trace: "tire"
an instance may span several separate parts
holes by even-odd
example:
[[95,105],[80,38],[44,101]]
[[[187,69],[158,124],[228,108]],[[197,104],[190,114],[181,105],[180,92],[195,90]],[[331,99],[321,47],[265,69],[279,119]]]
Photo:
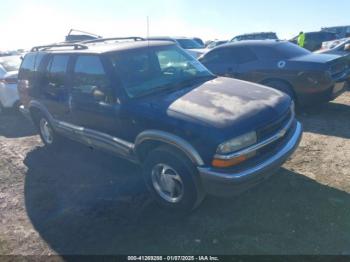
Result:
[[[202,201],[205,195],[202,189],[197,170],[191,161],[181,153],[169,146],[160,146],[149,153],[143,164],[143,172],[145,181],[148,189],[155,200],[161,207],[181,213],[186,213],[196,208]],[[173,194],[168,193],[172,191]]]
[[43,114],[39,114],[35,116],[35,118],[34,122],[38,130],[41,139],[45,146],[50,149],[56,149],[60,147],[62,140],[61,136],[58,135],[54,130],[52,126],[47,117]]
[[264,83],[265,85],[278,90],[286,94],[291,97],[291,99],[295,102],[296,102],[296,98],[294,93],[292,89],[289,84],[286,83],[282,81],[277,80],[273,80]]

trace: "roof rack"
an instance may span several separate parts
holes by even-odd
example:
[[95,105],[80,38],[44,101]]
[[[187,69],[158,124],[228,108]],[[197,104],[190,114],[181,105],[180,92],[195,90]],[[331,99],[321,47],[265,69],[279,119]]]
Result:
[[76,50],[79,50],[88,49],[88,46],[81,44],[69,44],[63,43],[65,44],[55,44],[39,46],[33,47],[31,50],[31,52],[35,52],[50,49],[56,47],[72,47]]
[[110,38],[102,38],[91,40],[89,40],[81,42],[81,43],[86,44],[92,43],[96,43],[108,41],[117,40],[129,40],[140,41],[144,41],[145,39],[141,37],[114,37]]

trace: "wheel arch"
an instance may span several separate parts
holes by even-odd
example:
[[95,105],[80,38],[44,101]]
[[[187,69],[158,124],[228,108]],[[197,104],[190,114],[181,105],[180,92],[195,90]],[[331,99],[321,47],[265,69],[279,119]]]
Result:
[[293,86],[288,80],[276,77],[269,77],[271,78],[266,78],[258,83],[266,86],[268,86],[269,81],[270,82],[280,82],[286,84],[289,88],[293,95],[293,98],[296,102],[297,98],[296,94],[293,87]]
[[53,118],[49,112],[44,105],[37,101],[31,101],[29,104],[29,109],[30,115],[34,123],[36,123],[36,119],[37,121],[40,114],[41,114],[45,116],[51,122],[49,123],[53,123]]
[[167,145],[172,147],[176,149],[182,153],[190,159],[192,163],[197,166],[201,166],[205,164],[204,163],[201,157],[195,148],[188,142],[182,138],[176,135],[166,132],[158,130],[147,130],[139,134],[135,140],[134,150],[140,160],[143,161],[148,152],[162,145]]

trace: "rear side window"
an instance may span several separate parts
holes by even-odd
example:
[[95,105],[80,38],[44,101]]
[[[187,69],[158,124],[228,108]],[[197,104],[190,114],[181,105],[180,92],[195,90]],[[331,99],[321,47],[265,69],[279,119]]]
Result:
[[48,65],[48,79],[47,77],[49,87],[52,88],[57,88],[59,89],[64,88],[65,78],[65,74],[67,70],[68,63],[69,57],[68,55],[54,55]]
[[19,79],[28,80],[31,78],[31,74],[36,70],[34,69],[35,63],[35,58],[36,54],[34,53],[30,53],[25,56],[23,62],[22,62],[19,74]]
[[85,55],[77,57],[76,63],[74,68],[73,85],[73,91],[76,91],[88,94],[92,94],[95,89],[105,89],[109,87],[109,81],[103,66],[99,57],[90,55]]
[[242,64],[252,62],[256,60],[257,60],[257,58],[255,54],[250,48],[246,47],[232,47],[228,48],[222,48],[215,50],[214,50],[205,56],[202,61],[203,63],[220,64],[218,63],[235,64]]
[[28,53],[24,58],[22,63],[20,67],[19,74],[19,79],[24,80],[29,80],[33,77],[33,73],[38,70],[40,64],[45,54],[43,53]]

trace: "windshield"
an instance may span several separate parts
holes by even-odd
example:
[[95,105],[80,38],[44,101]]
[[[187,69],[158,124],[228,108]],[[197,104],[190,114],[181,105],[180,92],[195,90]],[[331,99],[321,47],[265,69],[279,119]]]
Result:
[[111,56],[111,60],[118,76],[121,78],[124,88],[129,97],[133,98],[168,89],[178,89],[186,87],[199,81],[206,81],[214,77],[203,65],[185,52],[176,46],[169,47],[161,47],[128,51],[115,53]]
[[7,57],[4,57],[0,58],[0,65],[4,68],[6,72],[17,71],[18,71],[21,61],[20,56],[11,56]]
[[198,49],[203,48],[199,43],[191,39],[176,39],[176,40],[183,49]]

